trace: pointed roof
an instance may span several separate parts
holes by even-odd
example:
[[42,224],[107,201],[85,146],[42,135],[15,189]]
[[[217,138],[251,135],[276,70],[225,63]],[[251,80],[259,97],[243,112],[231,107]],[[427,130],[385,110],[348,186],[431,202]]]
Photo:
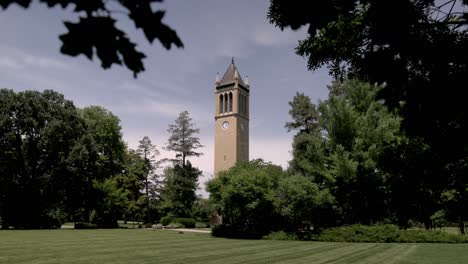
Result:
[[228,84],[235,83],[235,82],[237,78],[238,83],[244,87],[248,87],[247,86],[242,79],[234,63],[234,62],[233,58],[232,61],[222,78],[218,86],[223,86]]

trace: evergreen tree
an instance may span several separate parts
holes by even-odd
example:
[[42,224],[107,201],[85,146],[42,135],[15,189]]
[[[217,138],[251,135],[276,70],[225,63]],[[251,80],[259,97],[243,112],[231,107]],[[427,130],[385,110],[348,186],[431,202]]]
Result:
[[186,158],[192,156],[199,157],[202,153],[195,150],[204,146],[199,143],[199,138],[194,135],[199,133],[199,129],[194,128],[194,124],[192,122],[192,118],[189,117],[188,111],[182,111],[179,115],[174,124],[170,124],[168,130],[167,130],[170,135],[166,148],[168,150],[176,152],[176,160],[181,161],[182,167],[185,167],[186,162]]
[[153,145],[149,137],[145,136],[139,141],[139,145],[137,151],[139,155],[143,158],[145,166],[145,172],[144,183],[143,185],[145,190],[147,207],[147,222],[150,223],[150,197],[149,190],[151,189],[150,185],[158,184],[156,171],[159,167],[159,163],[154,159],[159,155],[159,151],[157,149],[155,145]]

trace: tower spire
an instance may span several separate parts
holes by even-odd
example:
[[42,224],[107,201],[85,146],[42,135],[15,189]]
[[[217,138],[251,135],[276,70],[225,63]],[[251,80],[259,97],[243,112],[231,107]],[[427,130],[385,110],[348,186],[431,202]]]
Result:
[[234,57],[232,57],[232,61],[231,64],[234,64]]

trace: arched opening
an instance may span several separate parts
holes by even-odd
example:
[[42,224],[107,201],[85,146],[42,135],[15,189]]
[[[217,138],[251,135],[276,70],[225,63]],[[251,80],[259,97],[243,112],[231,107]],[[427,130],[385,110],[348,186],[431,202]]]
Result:
[[228,94],[225,94],[224,97],[224,112],[228,112]]
[[241,113],[242,111],[242,95],[240,92],[238,95],[238,112]]
[[233,95],[231,91],[229,94],[229,112],[232,112],[233,110]]
[[248,116],[249,110],[248,96],[246,94],[245,99],[245,115]]
[[245,109],[246,105],[245,102],[246,104],[245,99],[245,95],[242,95],[242,114],[246,115],[245,114]]
[[223,105],[224,101],[223,99],[223,95],[222,93],[219,97],[219,114],[223,113],[224,108]]

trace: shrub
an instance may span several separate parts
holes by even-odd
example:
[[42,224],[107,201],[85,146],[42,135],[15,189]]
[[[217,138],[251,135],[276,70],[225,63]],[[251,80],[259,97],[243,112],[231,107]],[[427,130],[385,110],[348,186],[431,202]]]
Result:
[[194,228],[196,223],[196,221],[194,219],[190,218],[176,218],[171,222],[179,223],[183,225],[183,227],[188,228]]
[[234,238],[241,239],[261,239],[265,234],[262,233],[258,231],[253,230],[246,228],[233,226],[225,225],[218,225],[213,227],[212,226],[212,230],[211,234],[216,237]]
[[145,223],[144,226],[146,228],[151,228],[153,224],[151,223]]
[[315,239],[320,241],[337,242],[374,242],[387,243],[391,242],[410,243],[468,243],[468,237],[438,231],[420,230],[400,230],[397,226],[385,224],[387,225],[368,226],[360,225],[355,225],[332,228],[321,231],[323,232]]
[[327,229],[323,230],[321,234],[319,235],[318,240],[322,241],[345,242],[395,242],[399,235],[400,231],[398,227],[394,225],[379,225],[375,226],[355,225],[346,226]]
[[152,228],[155,229],[162,229],[163,227],[163,225],[161,224],[156,224],[152,225]]
[[168,216],[162,217],[160,221],[163,226],[167,226],[168,225],[174,220],[174,216],[170,215],[166,215]]
[[97,225],[95,224],[84,222],[77,222],[76,224],[75,222],[74,228],[77,229],[96,229],[97,227]]
[[209,226],[209,224],[208,223],[200,222],[196,222],[195,224],[195,228],[208,228]]
[[298,240],[297,236],[291,233],[289,233],[282,231],[278,231],[276,232],[272,232],[267,235],[263,237],[263,239],[272,240]]
[[167,228],[175,229],[179,228],[183,228],[184,227],[181,223],[175,222],[171,222],[168,226],[167,224]]

